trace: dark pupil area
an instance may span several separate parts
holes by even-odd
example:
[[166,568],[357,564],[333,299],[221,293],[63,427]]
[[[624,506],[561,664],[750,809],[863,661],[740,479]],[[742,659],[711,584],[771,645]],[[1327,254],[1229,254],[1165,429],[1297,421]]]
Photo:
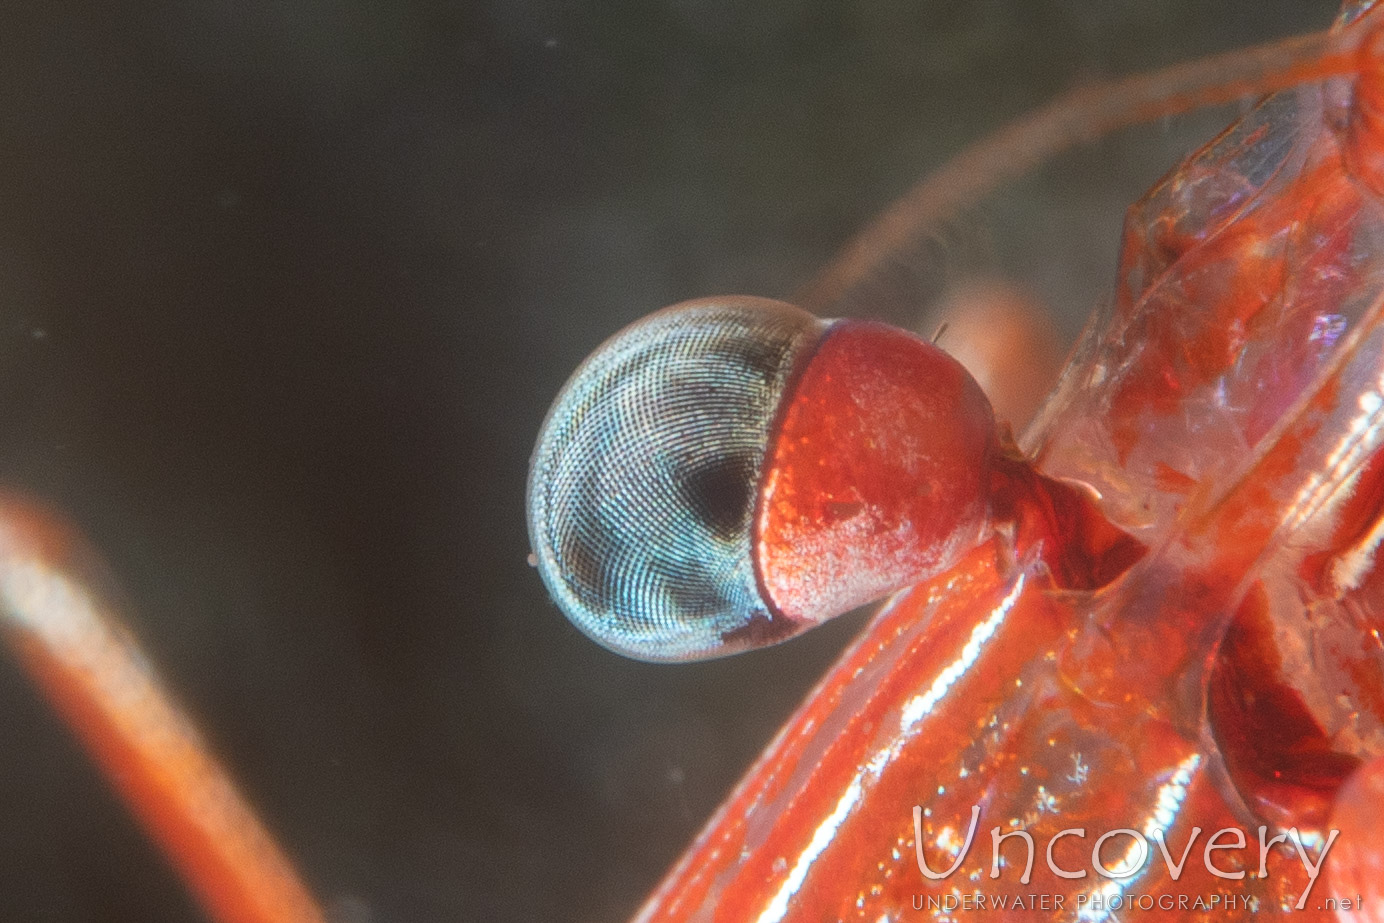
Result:
[[767,338],[747,338],[728,340],[718,344],[720,351],[732,366],[757,375],[766,386],[771,386],[778,378],[783,366],[783,348],[781,343]]
[[733,541],[745,531],[751,506],[755,465],[747,454],[731,454],[710,462],[688,474],[680,487],[687,508],[695,512],[706,526],[717,538],[727,542]]

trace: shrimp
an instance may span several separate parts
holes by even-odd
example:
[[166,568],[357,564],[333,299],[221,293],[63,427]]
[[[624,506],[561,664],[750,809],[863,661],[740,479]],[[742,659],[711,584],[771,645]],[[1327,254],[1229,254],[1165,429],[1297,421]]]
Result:
[[[1233,465],[1217,469],[1208,457],[1221,448],[1219,444],[1171,459],[1149,456],[1140,425],[1087,442],[1082,435],[1109,417],[1105,409],[1080,390],[1081,373],[1086,380],[1122,367],[1113,343],[1090,339],[1080,358],[1082,371],[1069,373],[1061,404],[1072,415],[1055,417],[1051,403],[1035,430],[1018,442],[1002,430],[979,425],[952,444],[955,453],[944,467],[972,478],[978,499],[968,491],[974,516],[957,514],[960,505],[945,503],[944,510],[953,518],[936,522],[950,527],[925,550],[930,553],[939,544],[955,545],[948,561],[918,551],[917,544],[882,545],[860,571],[845,569],[849,561],[836,560],[837,575],[811,575],[813,562],[831,557],[800,555],[794,531],[803,523],[792,521],[797,502],[781,502],[776,523],[782,537],[774,543],[781,555],[773,607],[763,607],[761,619],[737,633],[734,625],[725,633],[746,647],[782,637],[784,628],[794,628],[824,619],[830,610],[880,590],[896,578],[899,553],[911,557],[906,580],[922,580],[920,587],[890,607],[776,749],[766,758],[760,778],[801,782],[780,770],[792,761],[804,771],[821,756],[821,774],[800,788],[784,787],[779,801],[769,801],[752,780],[723,815],[722,835],[709,831],[695,855],[712,861],[687,860],[682,878],[670,880],[647,913],[678,915],[687,904],[668,903],[689,895],[727,916],[752,915],[757,896],[746,893],[745,882],[726,878],[727,862],[716,860],[716,836],[737,836],[737,810],[763,819],[771,808],[797,792],[797,811],[785,810],[783,829],[753,832],[762,839],[741,870],[765,869],[776,885],[759,917],[782,904],[783,913],[815,918],[831,901],[864,900],[865,904],[879,896],[849,892],[869,879],[850,870],[833,875],[828,868],[881,861],[870,853],[879,843],[865,834],[856,837],[858,849],[848,852],[828,844],[810,860],[793,827],[808,824],[813,835],[834,819],[844,838],[862,823],[851,816],[871,802],[898,828],[895,808],[906,818],[909,805],[894,802],[882,786],[895,783],[908,769],[914,753],[902,742],[896,754],[865,728],[883,713],[902,723],[906,716],[918,735],[930,732],[948,716],[978,705],[971,685],[980,674],[1021,679],[1029,689],[1052,678],[1025,664],[1001,663],[990,658],[997,639],[1023,642],[1016,647],[1041,645],[1052,637],[1053,622],[1069,625],[1083,618],[1097,624],[1066,643],[1072,652],[1060,675],[1064,682],[1081,682],[1062,693],[1082,704],[1118,698],[1121,680],[1163,711],[1141,718],[1137,725],[1110,728],[1110,734],[1091,733],[1091,746],[1071,749],[1056,775],[1073,785],[1104,793],[1119,789],[1119,774],[1112,775],[1110,749],[1148,728],[1165,729],[1172,713],[1166,749],[1150,750],[1149,762],[1166,761],[1169,752],[1188,753],[1191,730],[1197,720],[1179,718],[1175,706],[1186,705],[1176,689],[1160,688],[1175,665],[1176,646],[1124,631],[1118,612],[1147,611],[1173,583],[1159,581],[1168,575],[1199,591],[1204,611],[1217,593],[1248,601],[1238,606],[1230,628],[1224,630],[1228,654],[1218,660],[1207,687],[1214,691],[1216,724],[1210,726],[1215,746],[1227,754],[1223,760],[1228,780],[1213,785],[1187,768],[1189,792],[1235,792],[1246,802],[1245,811],[1268,816],[1277,804],[1302,800],[1304,790],[1314,792],[1317,819],[1338,808],[1331,797],[1335,785],[1369,749],[1369,728],[1332,705],[1332,687],[1308,688],[1291,682],[1318,648],[1297,660],[1285,659],[1281,670],[1264,678],[1245,679],[1264,659],[1258,655],[1267,642],[1280,649],[1279,636],[1294,639],[1292,631],[1279,631],[1284,615],[1273,603],[1282,601],[1285,585],[1297,587],[1299,578],[1283,576],[1288,564],[1278,560],[1274,566],[1215,557],[1231,536],[1252,536],[1263,545],[1263,524],[1253,520],[1265,505],[1236,489]],[[339,874],[326,873],[316,850],[277,847],[266,832],[273,824],[261,825],[230,783],[232,773],[221,768],[203,751],[186,748],[201,745],[189,719],[161,696],[161,685],[147,668],[147,658],[114,618],[120,594],[73,529],[40,505],[6,496],[0,530],[10,551],[0,569],[7,575],[9,594],[0,623],[16,658],[70,719],[99,760],[106,759],[114,782],[170,854],[171,864],[186,876],[192,892],[205,902],[205,911],[218,919],[235,919],[238,906],[257,919],[315,919],[364,913],[351,899],[339,902],[325,915],[289,863],[290,854],[307,858],[307,880],[325,891]],[[1373,495],[1369,464],[1358,466],[1359,456],[1371,450],[1366,442],[1352,448],[1333,464],[1362,472],[1351,498],[1344,498],[1329,455],[1320,456],[1315,469],[1323,474],[1316,495],[1324,514],[1309,505],[1280,503],[1305,515],[1304,522],[1281,525],[1275,537],[1296,548],[1304,543],[1317,550],[1313,560],[1298,562],[1320,592],[1313,598],[1317,620],[1332,630],[1320,634],[1323,651],[1352,638],[1342,627],[1363,610],[1368,615]],[[1260,434],[1253,452],[1237,446],[1247,470],[1257,474],[1249,483],[1263,488],[1277,504],[1292,486],[1284,479],[1304,470],[1270,448],[1300,440],[1304,452],[1317,452],[1324,437],[1321,432],[1339,426],[1339,403],[1323,410],[1330,391],[1367,393],[1357,386],[1363,357],[1374,347],[1362,338],[1374,326],[1372,308],[1362,303],[1343,313],[1339,322],[1333,313],[1312,328],[1317,351],[1308,358],[1317,363],[1317,378],[1289,383],[1302,393],[1292,398],[1288,393],[1274,398],[1282,403],[1280,417],[1303,425]],[[774,383],[780,393],[824,395],[823,402],[840,408],[854,401],[850,388],[873,387],[876,383],[857,381],[844,391],[833,391],[822,375],[810,382],[795,374],[797,360],[811,354],[817,361],[836,357],[841,369],[859,368],[845,359],[852,348],[874,356],[887,347],[922,377],[937,377],[949,385],[951,400],[963,402],[982,423],[987,414],[976,390],[946,357],[913,338],[863,323],[828,330],[800,312],[773,305],[766,312],[785,317],[783,365],[774,368]],[[1293,755],[1295,745],[1307,741],[1309,753],[1329,755],[1328,772],[1316,779],[1299,770],[1286,784],[1263,772],[1265,752],[1254,747],[1235,747],[1227,728],[1256,726],[1264,717],[1241,692],[1252,688],[1256,700],[1293,701],[1283,684],[1304,703],[1309,721],[1299,721],[1278,737],[1283,746],[1269,756]],[[889,273],[848,258],[842,271],[825,274],[797,301],[825,313],[846,313],[845,307],[882,283],[887,287],[899,281]],[[114,672],[130,682],[137,699],[150,696],[144,710],[111,710],[107,706],[122,703],[104,683],[85,681],[109,676],[103,670],[82,671],[93,648],[82,645],[94,639],[97,652],[119,652]],[[734,465],[708,471],[697,494],[707,502],[699,510],[713,530],[735,519],[724,504],[726,472],[735,473]],[[848,783],[840,797],[827,797],[833,776],[848,764],[852,751],[869,756],[880,777],[860,777],[859,795],[842,809],[842,797],[855,791]],[[1101,645],[1108,637],[1139,651],[1150,651],[1143,676],[1112,677],[1101,670],[1112,659]],[[916,820],[926,834],[920,847],[924,862],[945,867],[946,857],[934,818],[945,807],[919,798],[921,811],[932,811]],[[1338,47],[1307,55],[1310,76],[1324,77],[1339,65],[1341,74],[1357,69],[1356,59]],[[146,752],[133,764],[122,762],[138,745],[157,737],[173,745],[172,756],[186,757],[183,765],[193,771],[180,777],[167,750]],[[1241,434],[1254,434],[1264,426],[1271,403],[1250,401],[1253,409],[1230,423]],[[1290,140],[1312,123],[1302,116],[1262,123],[1263,132]],[[897,251],[896,270],[901,265],[909,287],[927,268],[906,242]],[[1144,266],[1177,243],[1177,234],[1145,232]],[[848,526],[865,505],[850,497],[827,505],[821,512]],[[1246,589],[1241,597],[1219,574],[1238,569],[1262,578],[1260,589]],[[887,501],[905,509],[928,498],[880,482]],[[1122,342],[1138,343],[1140,336],[1162,345],[1176,339],[1170,332],[1125,327],[1131,331]],[[1147,784],[1128,770],[1123,778],[1132,778],[1128,789],[1129,802],[1148,804]],[[212,834],[194,830],[196,820],[220,814],[234,821]],[[966,182],[986,185],[1002,180],[1005,171],[971,170]],[[1049,787],[1031,804],[1046,811],[1068,794]],[[16,852],[30,840],[35,829],[22,821],[11,826]],[[1264,77],[1262,65],[1257,76],[1226,94],[1234,97],[1246,89],[1281,85]],[[1217,629],[1209,624],[1199,632],[1189,630],[1188,650],[1199,648]],[[1331,724],[1330,746],[1296,729]],[[129,718],[132,737],[108,736],[104,725]],[[988,766],[986,778],[1011,802],[1018,796]],[[1154,503],[1146,508],[1130,499],[1152,479]],[[12,863],[9,882],[31,878],[32,865]],[[1082,866],[1081,858],[1064,854],[1059,840],[1058,863],[1068,869]],[[440,863],[449,886],[464,878],[451,863]],[[695,875],[721,875],[699,898],[695,890],[701,886]],[[906,666],[934,680],[919,694],[916,676],[910,679]],[[1165,426],[1146,440],[1162,446],[1173,438]],[[1324,517],[1338,523],[1334,531],[1324,539],[1316,532]],[[1282,877],[1283,893],[1292,899],[1299,893],[1286,886],[1303,884],[1300,878]],[[204,864],[225,859],[231,868],[228,879]],[[928,403],[912,404],[916,416],[936,416],[936,408]],[[857,669],[871,681],[868,685],[842,685]],[[238,197],[232,192],[218,200],[218,207],[233,211]],[[1125,397],[1121,408],[1140,407],[1137,387]],[[760,590],[757,579],[740,582],[747,598]],[[43,912],[52,910],[41,884],[34,887]],[[788,459],[773,463],[775,470],[803,472]],[[1148,381],[1147,367],[1136,367],[1128,381]],[[1294,853],[1278,851],[1273,862],[1292,865]],[[965,670],[948,669],[974,654],[975,664]],[[1283,82],[1305,79],[1290,69],[1279,74]],[[894,435],[876,419],[874,433],[881,438]],[[907,402],[913,392],[896,387],[896,402]],[[1134,316],[1143,310],[1133,302],[1118,308]],[[354,871],[361,864],[354,847],[347,865]],[[1254,357],[1261,367],[1273,367],[1273,356]],[[1131,471],[1144,471],[1144,481],[1122,479]],[[1021,694],[1006,695],[1015,710],[1022,706]],[[1057,773],[1047,761],[1034,761],[1034,768]],[[1069,131],[1054,136],[1062,145],[1074,139]],[[1199,493],[1206,484],[1222,492],[1208,497]],[[1189,627],[1171,616],[1162,627]],[[157,789],[152,782],[172,780],[172,789]],[[745,317],[738,299],[728,313]],[[96,840],[84,826],[79,835],[83,842]],[[958,331],[942,335],[941,343],[948,346]],[[1092,729],[1109,725],[1114,719],[1090,722]],[[1084,130],[1101,131],[1110,126],[1104,121]],[[1114,117],[1115,122],[1131,117],[1129,108]],[[1345,748],[1353,737],[1364,741],[1352,749]],[[1320,847],[1309,840],[1306,846],[1314,856]],[[947,212],[955,203],[928,207]],[[966,778],[982,778],[979,765]],[[1090,472],[1109,478],[1097,485]],[[534,874],[532,867],[522,869],[525,881]],[[130,153],[116,146],[116,160]],[[785,884],[796,882],[797,891],[784,891]],[[980,194],[971,185],[963,198]],[[1075,108],[1085,112],[1095,111],[1086,103]],[[50,137],[39,130],[35,136],[44,142]],[[1042,587],[1054,587],[1052,594],[1041,595]],[[658,644],[654,649],[665,654],[670,648]],[[812,437],[811,426],[801,430],[805,437]],[[1230,158],[1248,176],[1252,171]],[[1281,187],[1266,185],[1278,197]],[[976,746],[995,746],[989,738]],[[1322,427],[1308,431],[1315,419]],[[1314,405],[1304,395],[1320,398]]]

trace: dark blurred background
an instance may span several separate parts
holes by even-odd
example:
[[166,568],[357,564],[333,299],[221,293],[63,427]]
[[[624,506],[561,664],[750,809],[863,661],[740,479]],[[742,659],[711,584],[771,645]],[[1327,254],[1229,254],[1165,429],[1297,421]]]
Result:
[[[526,561],[523,496],[529,451],[546,406],[578,361],[615,329],[659,305],[716,292],[788,296],[869,216],[952,151],[1069,86],[1326,25],[1334,4],[1291,1],[882,0],[878,2],[646,0],[594,4],[353,0],[172,0],[115,5],[6,3],[0,18],[0,480],[62,506],[105,552],[135,605],[135,631],[340,921],[617,920],[628,915],[852,632],[858,617],[781,648],[716,663],[671,668],[626,662],[586,641],[558,615]],[[11,662],[0,656],[0,920],[196,921],[199,912]],[[1112,285],[1121,207],[1228,116],[1224,110],[1124,134],[1067,158],[981,207],[957,236],[969,264],[993,259],[1061,308],[1068,334]]]

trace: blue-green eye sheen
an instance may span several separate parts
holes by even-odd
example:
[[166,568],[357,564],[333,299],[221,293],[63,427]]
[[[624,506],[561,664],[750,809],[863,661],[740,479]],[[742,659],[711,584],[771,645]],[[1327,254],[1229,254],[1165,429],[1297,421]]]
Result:
[[769,641],[781,628],[760,594],[751,557],[751,535],[756,498],[772,422],[794,363],[817,338],[821,322],[791,305],[754,298],[724,298],[685,303],[653,314],[614,336],[577,370],[550,410],[533,457],[528,496],[530,537],[539,569],[554,599],[577,627],[607,648],[643,660],[674,661],[719,656]]

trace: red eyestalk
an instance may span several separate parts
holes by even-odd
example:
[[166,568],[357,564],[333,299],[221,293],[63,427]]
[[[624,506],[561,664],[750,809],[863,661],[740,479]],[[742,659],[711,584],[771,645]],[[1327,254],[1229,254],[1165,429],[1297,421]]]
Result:
[[988,522],[989,468],[999,449],[994,418],[987,398],[963,366],[935,346],[898,329],[875,323],[842,321],[830,328],[788,393],[772,440],[759,503],[755,547],[757,568],[767,598],[776,610],[792,620],[815,624],[935,573],[979,540]]

